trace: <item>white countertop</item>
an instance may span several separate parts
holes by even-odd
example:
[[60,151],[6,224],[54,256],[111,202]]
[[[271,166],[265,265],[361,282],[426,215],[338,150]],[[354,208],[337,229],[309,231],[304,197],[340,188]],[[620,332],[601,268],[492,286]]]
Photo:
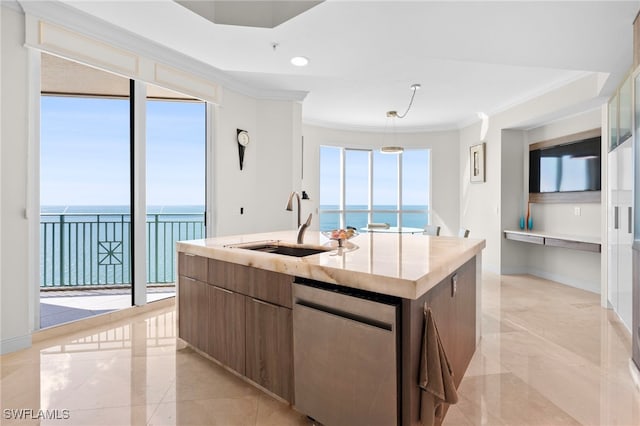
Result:
[[[296,239],[296,231],[282,231],[268,233],[239,235],[177,242],[177,251],[183,252],[286,274],[411,299],[417,299],[485,248],[485,240],[453,237],[436,237],[419,234],[365,233],[358,235],[347,242],[358,247],[354,250],[334,250],[301,258],[262,252],[227,246],[233,244],[272,240],[294,243]],[[327,245],[336,246],[336,242],[329,240],[320,233],[310,231],[305,234],[305,245]]]

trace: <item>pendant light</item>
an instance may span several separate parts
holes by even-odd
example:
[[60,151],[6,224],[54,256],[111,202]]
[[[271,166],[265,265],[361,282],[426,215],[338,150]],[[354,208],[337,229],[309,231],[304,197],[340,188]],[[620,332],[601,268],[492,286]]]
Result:
[[[410,86],[412,93],[408,106],[406,110],[403,114],[398,114],[398,112],[394,110],[391,110],[386,113],[387,118],[391,119],[392,128],[391,131],[393,138],[394,145],[388,146],[383,146],[380,150],[381,153],[397,154],[403,152],[404,148],[395,144],[396,138],[395,119],[400,119],[405,118],[412,106],[415,97],[416,91],[422,88],[420,84],[415,83]],[[385,126],[385,134],[388,122],[388,120]]]

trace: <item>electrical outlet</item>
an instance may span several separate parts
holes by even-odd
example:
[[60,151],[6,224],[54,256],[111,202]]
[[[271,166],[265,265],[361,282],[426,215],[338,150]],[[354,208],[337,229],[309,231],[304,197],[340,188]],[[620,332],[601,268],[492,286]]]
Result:
[[574,215],[577,216],[581,216],[581,208],[579,207],[574,207]]

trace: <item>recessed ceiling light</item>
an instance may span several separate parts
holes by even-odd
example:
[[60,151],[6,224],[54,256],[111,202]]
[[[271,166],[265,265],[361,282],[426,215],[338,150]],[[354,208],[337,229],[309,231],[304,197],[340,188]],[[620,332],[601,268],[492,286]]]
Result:
[[309,59],[303,56],[296,56],[291,59],[291,63],[296,66],[302,67],[307,65],[309,63]]

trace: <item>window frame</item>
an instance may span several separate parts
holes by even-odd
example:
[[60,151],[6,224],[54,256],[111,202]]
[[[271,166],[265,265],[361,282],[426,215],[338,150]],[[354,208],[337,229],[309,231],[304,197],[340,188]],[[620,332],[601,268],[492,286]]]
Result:
[[[340,188],[339,209],[322,209],[321,203],[318,208],[319,217],[323,214],[338,214],[339,218],[340,228],[346,228],[346,215],[350,213],[367,213],[367,219],[368,223],[373,223],[373,215],[376,213],[395,213],[397,226],[400,230],[403,226],[402,219],[403,214],[425,214],[427,219],[426,224],[431,224],[431,149],[428,148],[418,147],[407,149],[407,151],[428,151],[428,197],[426,209],[403,209],[403,158],[405,151],[392,154],[384,154],[397,156],[397,194],[396,209],[374,209],[373,201],[374,169],[374,156],[375,148],[359,148],[343,147],[331,145],[320,145],[320,152],[324,148],[340,149]],[[346,209],[346,153],[350,151],[368,152],[368,200],[367,209]],[[323,166],[320,164],[319,168]]]

